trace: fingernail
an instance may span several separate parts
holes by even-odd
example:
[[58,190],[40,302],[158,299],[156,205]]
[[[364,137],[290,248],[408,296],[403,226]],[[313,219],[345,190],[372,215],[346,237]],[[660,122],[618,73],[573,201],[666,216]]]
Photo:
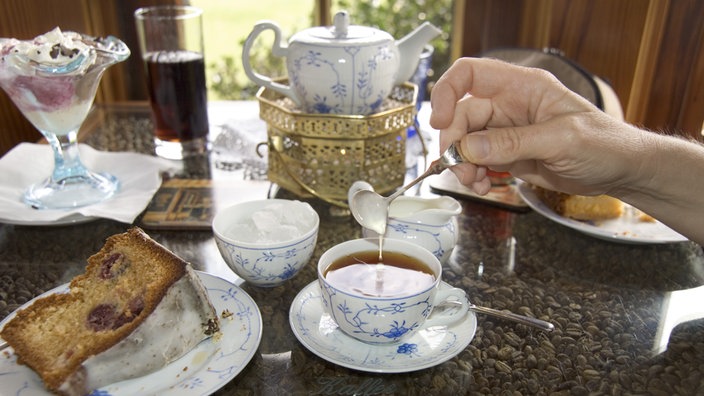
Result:
[[488,156],[489,152],[489,142],[487,137],[482,134],[474,133],[465,138],[463,146],[463,151],[470,161],[470,162],[474,162],[483,159]]

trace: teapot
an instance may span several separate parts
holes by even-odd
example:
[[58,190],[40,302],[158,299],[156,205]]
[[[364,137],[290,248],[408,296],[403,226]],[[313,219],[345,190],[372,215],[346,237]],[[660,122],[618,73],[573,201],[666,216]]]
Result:
[[[389,33],[378,29],[350,24],[350,16],[345,10],[335,14],[333,26],[309,28],[294,34],[287,44],[281,42],[282,32],[278,25],[270,21],[264,21],[257,23],[245,41],[242,56],[243,68],[250,81],[277,92],[289,98],[302,110],[307,113],[355,115],[369,115],[379,111],[384,100],[391,94],[393,87],[409,80],[417,67],[423,47],[442,31],[427,21],[397,42]],[[276,81],[253,70],[250,59],[250,53],[256,38],[267,29],[275,33],[272,55],[286,58],[288,81]]]

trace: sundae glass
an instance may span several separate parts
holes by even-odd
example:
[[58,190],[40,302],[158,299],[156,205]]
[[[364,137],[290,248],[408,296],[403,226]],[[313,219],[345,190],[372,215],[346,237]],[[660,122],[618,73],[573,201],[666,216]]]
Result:
[[124,60],[129,56],[130,51],[122,41],[114,37],[96,38],[73,32],[63,32],[58,28],[30,40],[0,39],[0,85],[23,114],[44,136],[53,149],[54,161],[54,172],[44,181],[29,187],[23,197],[24,202],[37,209],[60,209],[81,207],[102,201],[112,196],[119,188],[119,181],[113,175],[91,172],[83,164],[79,156],[77,134],[92,105],[101,76],[108,66]]

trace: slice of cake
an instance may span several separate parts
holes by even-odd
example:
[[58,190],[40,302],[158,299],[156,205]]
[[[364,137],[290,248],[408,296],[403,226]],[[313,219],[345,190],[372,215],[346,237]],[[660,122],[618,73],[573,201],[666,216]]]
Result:
[[86,271],[72,280],[67,293],[50,295],[37,300],[28,308],[18,311],[15,317],[5,325],[0,334],[14,349],[19,362],[28,366],[38,373],[49,390],[63,395],[83,395],[94,389],[119,381],[144,375],[161,368],[185,354],[203,340],[219,331],[217,315],[199,278],[190,265],[153,240],[138,228],[131,228],[125,233],[109,237],[101,250],[89,258]]
[[621,217],[624,213],[624,206],[623,202],[616,198],[605,195],[592,196],[572,195],[542,188],[537,186],[532,186],[537,196],[549,207],[554,211],[562,216],[577,220],[588,221],[595,221],[612,219]]

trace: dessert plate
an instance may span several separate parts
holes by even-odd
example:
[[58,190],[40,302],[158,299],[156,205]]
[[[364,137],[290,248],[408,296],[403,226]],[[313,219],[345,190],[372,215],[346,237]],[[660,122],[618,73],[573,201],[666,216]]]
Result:
[[[262,320],[260,312],[256,304],[246,292],[225,280],[203,272],[198,273],[218,314],[221,318],[221,336],[205,340],[184,356],[162,369],[145,376],[109,385],[94,391],[92,395],[107,396],[149,394],[174,396],[179,395],[210,395],[230,381],[241,372],[257,351],[262,335]],[[2,383],[0,394],[31,395],[51,395],[46,389],[37,374],[26,366],[18,364],[10,347],[0,353],[0,376]],[[69,288],[67,283],[43,294],[37,298],[50,294],[66,292]],[[13,317],[13,313],[0,323],[0,328]],[[233,314],[228,318],[222,318],[222,313],[226,310]],[[31,304],[34,299],[23,306]]]
[[596,222],[590,222],[580,221],[564,217],[555,212],[544,203],[527,183],[518,180],[518,191],[524,201],[535,211],[553,221],[578,231],[601,239],[630,244],[654,244],[684,242],[688,239],[658,221],[650,222],[639,220],[639,211],[627,204],[624,215],[617,219],[607,220]]
[[[318,282],[314,281],[302,289],[292,303],[289,314],[289,321],[295,335],[302,344],[313,353],[328,361],[345,367],[362,371],[380,373],[396,373],[416,371],[437,365],[450,359],[464,350],[474,337],[477,326],[476,315],[470,311],[463,320],[449,327],[441,326],[421,329],[403,342],[391,345],[374,345],[363,343],[341,332],[335,323],[324,311]],[[440,288],[451,287],[442,281]]]

